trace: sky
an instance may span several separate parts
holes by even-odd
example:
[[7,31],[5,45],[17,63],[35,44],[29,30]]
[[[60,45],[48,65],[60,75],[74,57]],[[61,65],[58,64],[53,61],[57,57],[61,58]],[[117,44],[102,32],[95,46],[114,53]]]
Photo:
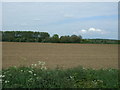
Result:
[[23,31],[33,31],[46,32],[50,33],[51,37],[54,34],[59,34],[60,36],[65,35],[72,35],[74,34],[78,35],[82,35],[83,38],[91,38],[89,39],[95,38],[114,39],[118,39],[118,3],[116,2],[6,2],[2,3],[2,30],[5,31],[11,30],[14,31],[22,30]]

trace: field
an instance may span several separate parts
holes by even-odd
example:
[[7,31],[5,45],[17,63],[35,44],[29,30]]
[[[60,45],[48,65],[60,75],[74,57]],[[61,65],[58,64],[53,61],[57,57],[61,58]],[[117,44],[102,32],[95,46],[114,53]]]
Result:
[[3,67],[2,71],[2,75],[0,75],[0,85],[2,82],[2,87],[5,88],[119,88],[120,84],[118,80],[119,76],[118,75],[118,46],[115,44],[71,44],[41,43],[28,43],[8,42],[3,42],[2,45],[2,67]]
[[65,68],[69,68],[73,67],[82,66],[86,68],[97,68],[95,69],[104,68],[118,68],[118,48],[117,44],[68,44],[44,43],[30,43],[12,42],[3,42],[2,45],[2,66],[3,68],[7,68],[11,66],[29,66],[32,64],[38,63],[38,61],[42,61],[46,62],[47,69],[48,68],[54,68],[58,66],[61,67]]

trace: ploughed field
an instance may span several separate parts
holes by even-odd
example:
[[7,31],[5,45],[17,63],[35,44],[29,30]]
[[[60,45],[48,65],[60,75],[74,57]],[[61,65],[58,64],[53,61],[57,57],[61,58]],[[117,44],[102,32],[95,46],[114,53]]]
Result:
[[47,68],[54,68],[58,66],[61,67],[65,68],[69,68],[73,67],[82,66],[86,68],[93,68],[97,69],[102,68],[118,68],[118,45],[116,44],[73,44],[49,43],[30,43],[12,42],[3,42],[2,45],[2,66],[3,68],[7,68],[11,66],[29,66],[32,64],[37,64],[39,60],[40,61],[44,61]]

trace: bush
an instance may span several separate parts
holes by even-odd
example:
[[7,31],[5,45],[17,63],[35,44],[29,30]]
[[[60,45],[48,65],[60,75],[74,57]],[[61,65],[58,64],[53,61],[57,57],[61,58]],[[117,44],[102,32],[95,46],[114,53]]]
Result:
[[88,69],[80,67],[73,68],[69,69],[62,69],[58,68],[54,69],[43,69],[39,67],[40,68],[30,67],[10,67],[12,68],[5,69],[2,71],[2,75],[0,76],[0,80],[2,77],[2,82],[3,88],[118,88],[118,70],[116,69],[102,69],[96,70],[92,69]]

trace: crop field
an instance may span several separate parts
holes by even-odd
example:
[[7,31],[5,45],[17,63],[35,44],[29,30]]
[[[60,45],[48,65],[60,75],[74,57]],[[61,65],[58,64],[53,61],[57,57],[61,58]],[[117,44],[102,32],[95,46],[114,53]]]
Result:
[[118,49],[116,44],[74,44],[44,43],[28,43],[8,42],[3,42],[2,45],[2,67],[3,67],[2,71],[2,75],[0,75],[0,83],[2,83],[2,87],[5,88],[117,88],[120,86],[120,82],[118,80],[119,76],[118,75]]
[[97,68],[95,69],[104,68],[118,68],[118,45],[116,44],[68,44],[50,43],[30,43],[12,42],[3,42],[2,45],[2,66],[3,68],[7,68],[11,66],[30,66],[30,65],[38,63],[38,61],[43,61],[46,63],[46,67],[49,68],[54,68],[58,66],[58,67],[69,68],[73,67],[82,66],[88,68]]

